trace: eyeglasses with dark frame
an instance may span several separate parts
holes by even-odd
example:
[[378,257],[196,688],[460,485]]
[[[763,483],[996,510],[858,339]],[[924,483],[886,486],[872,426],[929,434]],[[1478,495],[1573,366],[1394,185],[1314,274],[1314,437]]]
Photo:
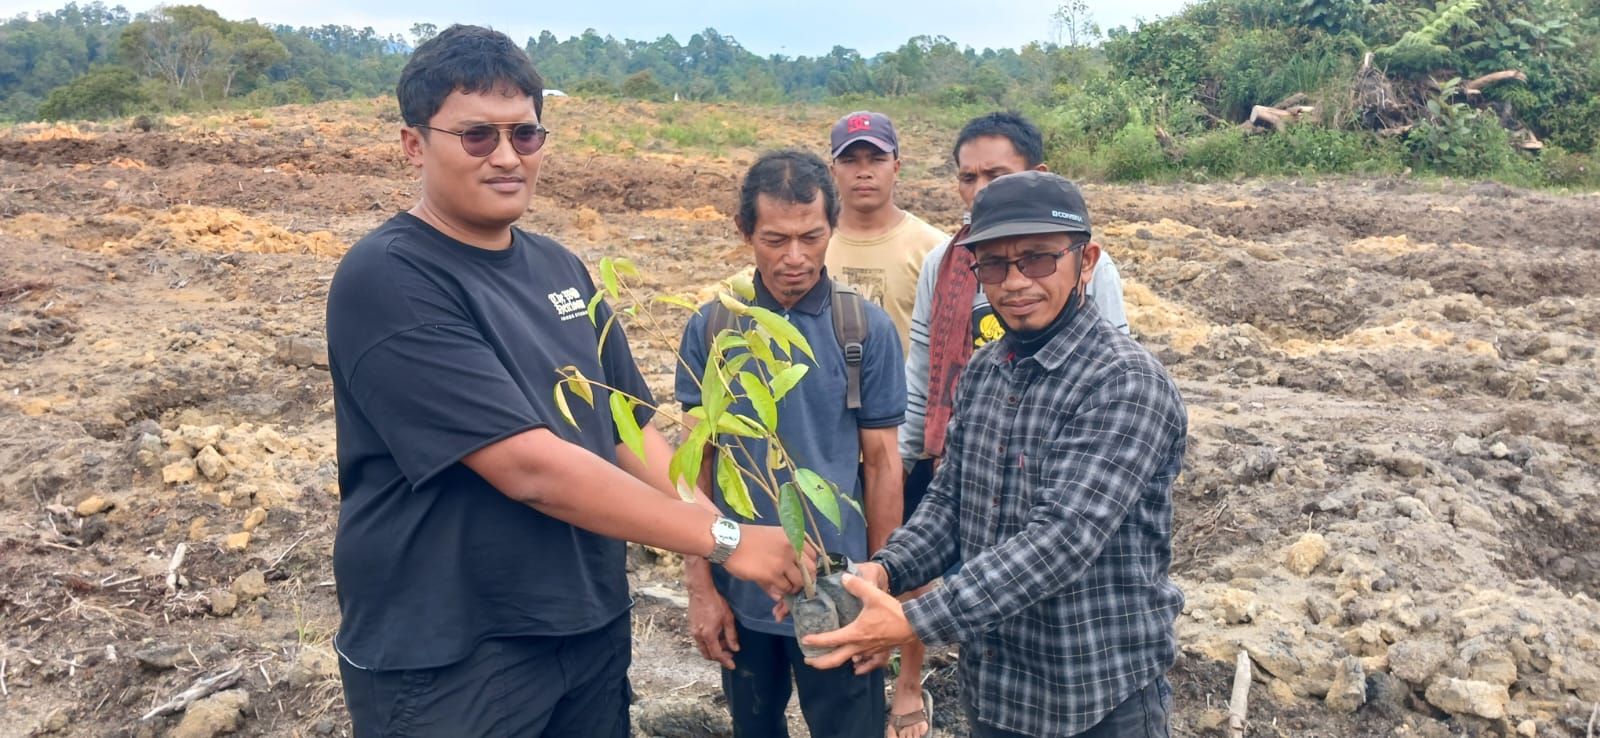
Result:
[[546,142],[549,132],[547,128],[537,123],[524,122],[513,124],[501,124],[485,123],[473,125],[458,131],[417,124],[414,127],[457,136],[465,152],[474,157],[488,157],[500,146],[501,132],[505,132],[513,148],[519,155],[528,156],[538,152]]
[[997,284],[1005,281],[1013,264],[1023,276],[1033,279],[1048,277],[1057,271],[1058,261],[1068,253],[1080,249],[1089,242],[1080,241],[1059,252],[1039,252],[1026,254],[1016,259],[987,259],[976,262],[970,268],[980,283],[987,284]]

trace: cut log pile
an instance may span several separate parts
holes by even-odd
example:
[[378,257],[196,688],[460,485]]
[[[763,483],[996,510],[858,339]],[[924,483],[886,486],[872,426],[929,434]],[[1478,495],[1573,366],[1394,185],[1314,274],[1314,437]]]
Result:
[[[1442,91],[1439,83],[1431,81],[1420,85],[1402,83],[1398,85],[1373,63],[1373,55],[1370,51],[1365,56],[1353,82],[1351,92],[1354,109],[1359,112],[1360,126],[1386,136],[1402,135],[1428,117],[1427,98]],[[1317,109],[1305,93],[1296,93],[1273,105],[1253,105],[1249,117],[1238,126],[1249,134],[1279,132],[1289,125],[1316,118]],[[1520,70],[1501,70],[1460,84],[1455,92],[1469,104],[1483,104],[1485,88],[1506,81],[1527,81],[1527,74]],[[1524,150],[1535,151],[1543,148],[1543,144],[1533,133],[1517,121],[1507,105],[1499,110],[1503,125],[1513,132],[1511,145]]]

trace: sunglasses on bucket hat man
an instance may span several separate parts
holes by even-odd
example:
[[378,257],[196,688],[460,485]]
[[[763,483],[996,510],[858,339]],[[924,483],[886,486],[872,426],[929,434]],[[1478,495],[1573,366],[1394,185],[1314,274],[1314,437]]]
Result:
[[[1089,241],[1084,240],[1073,243],[1062,251],[1029,253],[1015,259],[981,259],[969,267],[979,282],[985,284],[998,284],[1005,281],[1013,264],[1022,275],[1031,279],[1041,279],[1049,276],[1057,272],[1059,260],[1071,252],[1080,251]],[[1082,265],[1080,260],[1079,267],[1081,271]]]
[[540,150],[547,140],[549,130],[541,124],[529,122],[500,124],[490,123],[476,124],[461,130],[451,130],[417,123],[413,127],[457,136],[465,152],[474,157],[487,157],[499,148],[502,130],[510,141],[513,148],[519,155],[529,156]]

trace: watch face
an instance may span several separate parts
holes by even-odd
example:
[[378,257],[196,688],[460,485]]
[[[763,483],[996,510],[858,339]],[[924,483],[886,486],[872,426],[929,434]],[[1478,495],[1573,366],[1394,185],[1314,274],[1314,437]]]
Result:
[[739,533],[738,524],[726,518],[723,518],[716,521],[712,528],[714,539],[719,543],[730,545],[737,543]]

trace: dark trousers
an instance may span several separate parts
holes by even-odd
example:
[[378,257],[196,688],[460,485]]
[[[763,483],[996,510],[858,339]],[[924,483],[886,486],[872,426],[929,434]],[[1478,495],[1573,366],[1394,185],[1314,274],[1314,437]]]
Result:
[[858,677],[849,664],[833,670],[820,671],[805,664],[795,637],[777,636],[750,630],[741,624],[737,627],[740,650],[734,654],[735,670],[722,669],[722,684],[729,706],[735,738],[787,738],[789,734],[784,712],[791,696],[791,681],[798,690],[800,706],[812,738],[883,738],[886,708],[882,670]]
[[[916,508],[925,496],[935,473],[937,462],[936,458],[919,459],[908,473],[903,485],[904,503],[903,521],[908,523]],[[959,572],[963,563],[958,560],[941,575],[947,579]]]
[[903,506],[903,522],[909,522],[911,516],[925,495],[934,475],[936,459],[932,458],[919,459],[907,474],[903,488],[904,501]]
[[626,672],[631,662],[631,617],[626,614],[598,630],[577,636],[500,638],[484,641],[466,660],[440,668],[396,671],[377,671],[358,668],[340,658],[341,676],[356,738],[424,737],[455,738],[523,737],[628,738],[630,729],[628,709],[632,695]]
[[[1169,738],[1169,714],[1171,707],[1171,690],[1167,677],[1163,676],[1136,691],[1104,717],[1101,721],[1086,731],[1076,734],[1070,738]],[[963,690],[961,700],[970,729],[970,738],[1034,738],[1023,734],[998,729],[980,722],[977,718],[970,696]]]

